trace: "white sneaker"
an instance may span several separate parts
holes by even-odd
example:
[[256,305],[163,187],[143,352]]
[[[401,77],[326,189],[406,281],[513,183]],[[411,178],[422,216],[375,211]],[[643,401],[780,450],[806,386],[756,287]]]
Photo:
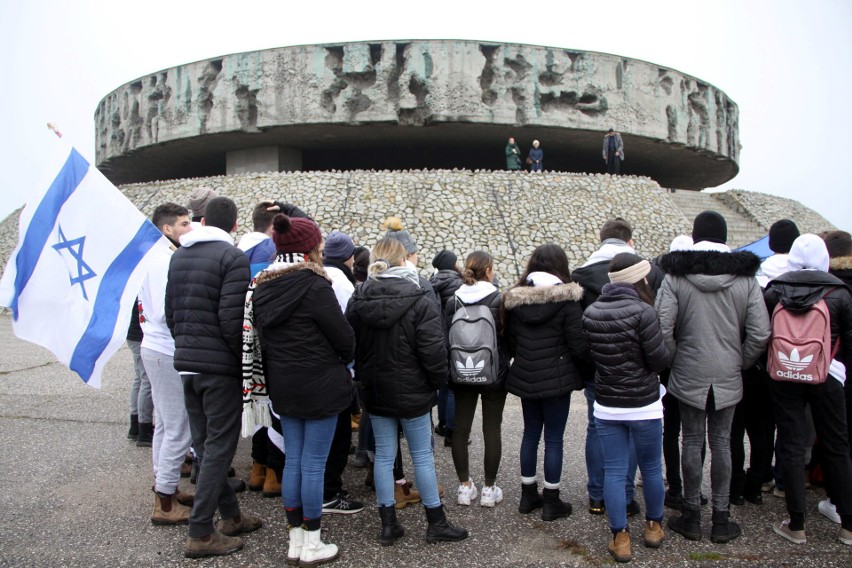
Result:
[[458,489],[457,498],[459,505],[469,506],[472,500],[476,499],[479,494],[475,485],[471,479],[470,485],[460,484]]
[[836,524],[840,524],[841,520],[835,506],[831,503],[829,499],[825,499],[818,503],[818,511],[824,516]]
[[480,505],[484,507],[490,507],[492,508],[503,500],[503,492],[497,485],[488,487],[488,486],[483,487],[483,488],[480,500]]

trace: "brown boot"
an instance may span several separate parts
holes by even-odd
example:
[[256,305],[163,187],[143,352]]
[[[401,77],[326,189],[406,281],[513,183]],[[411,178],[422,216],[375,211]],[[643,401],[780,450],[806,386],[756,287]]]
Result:
[[269,467],[266,469],[266,473],[262,491],[263,496],[268,498],[281,497],[282,493],[282,487],[281,483],[282,477],[282,472]]
[[266,467],[263,465],[255,461],[253,463],[248,487],[250,491],[261,491],[264,487],[266,475]]
[[661,545],[665,537],[664,532],[659,522],[646,520],[645,525],[645,539],[644,537],[645,546],[651,548],[659,548]]
[[154,491],[154,503],[151,518],[152,523],[156,525],[171,525],[184,524],[188,523],[189,517],[191,510],[177,501],[173,495],[165,495]]
[[174,498],[181,504],[191,508],[194,504],[194,494],[190,493],[184,492],[178,488],[175,493]]
[[395,505],[396,509],[402,509],[411,504],[416,504],[421,502],[421,497],[419,493],[409,481],[404,484],[394,483],[394,491]]
[[260,518],[252,515],[241,513],[230,519],[221,519],[217,522],[215,527],[217,531],[227,536],[236,536],[254,531],[262,527],[262,522]]
[[199,558],[211,556],[219,556],[231,554],[242,549],[244,545],[243,540],[237,537],[230,537],[214,531],[212,534],[200,538],[188,537],[185,543],[185,548],[184,555],[188,558]]
[[613,540],[609,543],[608,548],[609,552],[617,562],[629,562],[632,558],[631,546],[629,533],[625,529],[615,534]]

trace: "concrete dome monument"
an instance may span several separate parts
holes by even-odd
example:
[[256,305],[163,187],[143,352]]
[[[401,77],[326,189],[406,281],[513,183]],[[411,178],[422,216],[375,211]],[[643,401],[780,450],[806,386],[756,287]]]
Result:
[[227,55],[159,71],[120,86],[101,101],[95,113],[97,165],[115,184],[265,171],[405,169],[504,169],[503,149],[507,138],[513,135],[526,153],[533,139],[541,139],[546,170],[595,173],[606,171],[601,156],[601,139],[609,127],[621,132],[626,146],[623,173],[650,177],[664,187],[698,190],[728,182],[739,170],[738,106],[714,85],[675,70],[647,62],[609,54],[527,45],[447,40],[398,40],[287,47]]

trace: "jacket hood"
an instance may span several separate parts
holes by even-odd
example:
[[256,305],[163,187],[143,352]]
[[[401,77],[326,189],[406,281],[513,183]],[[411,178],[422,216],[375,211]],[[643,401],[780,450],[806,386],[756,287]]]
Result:
[[583,267],[605,261],[610,261],[618,254],[624,252],[635,254],[635,250],[625,242],[619,239],[608,239],[603,242],[601,247],[591,255]]
[[553,286],[538,287],[528,286],[520,286],[509,289],[504,296],[504,305],[506,310],[511,310],[523,306],[541,306],[552,307],[554,312],[559,308],[561,303],[571,301],[580,301],[583,296],[583,288],[575,282]]
[[277,324],[289,318],[299,306],[303,298],[313,285],[314,277],[319,276],[331,281],[320,265],[312,262],[294,264],[276,263],[259,273],[255,279],[256,287],[253,298],[255,320],[260,327]]
[[852,270],[852,256],[847,256],[843,257],[837,257],[830,259],[829,268],[832,271],[837,271]]
[[491,283],[486,281],[478,281],[471,285],[464,284],[455,292],[455,296],[464,304],[475,304],[499,290]]
[[256,232],[251,232],[243,235],[240,239],[237,246],[239,249],[245,252],[264,241],[271,238],[264,233]]
[[769,282],[767,289],[772,289],[777,293],[781,304],[792,311],[802,311],[813,305],[826,293],[833,287],[846,287],[845,283],[835,276],[822,271],[810,270],[788,272]]
[[673,276],[684,277],[691,283],[703,292],[714,292],[731,286],[739,276],[754,277],[761,264],[759,257],[748,251],[730,252],[698,250],[690,251],[675,251],[662,256],[659,262],[660,268],[666,273]]
[[776,254],[767,258],[763,261],[757,274],[758,281],[763,288],[769,281],[787,272],[788,271],[787,264],[788,254]]
[[819,270],[827,273],[829,267],[829,256],[824,240],[813,234],[803,234],[795,239],[788,256],[788,268],[790,271],[797,270]]
[[430,278],[430,282],[437,293],[452,286],[461,284],[462,278],[457,271],[448,269],[444,269],[437,272]]
[[391,327],[409,311],[420,298],[430,292],[425,289],[418,287],[406,279],[398,278],[383,278],[379,279],[369,279],[360,285],[355,291],[351,299],[349,309],[355,310],[363,322],[370,327],[386,329]]
[[228,233],[216,227],[208,225],[203,225],[188,232],[180,237],[180,245],[186,247],[190,247],[197,243],[221,241],[233,245],[234,241],[233,237]]

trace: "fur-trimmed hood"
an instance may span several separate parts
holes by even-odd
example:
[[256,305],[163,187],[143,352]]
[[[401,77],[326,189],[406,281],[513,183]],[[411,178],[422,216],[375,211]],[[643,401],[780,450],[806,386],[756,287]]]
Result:
[[505,309],[510,310],[523,305],[535,305],[552,304],[571,301],[581,301],[584,291],[580,285],[574,282],[569,283],[560,285],[539,287],[527,286],[519,286],[509,289],[504,296],[504,303]]
[[750,252],[745,251],[735,252],[697,251],[675,251],[661,257],[659,263],[660,268],[670,276],[683,277],[703,292],[715,292],[729,287],[739,278],[743,277],[754,278],[761,264],[760,258]]
[[304,297],[312,287],[319,285],[331,286],[331,280],[321,265],[313,262],[295,263],[296,264],[275,263],[257,275],[255,282],[256,287],[253,293],[253,306],[255,322],[261,328],[277,324],[289,317],[301,306]]
[[288,274],[301,270],[309,270],[331,282],[332,280],[327,273],[322,265],[312,262],[306,262],[302,263],[289,264],[285,263],[274,263],[256,275],[256,285],[259,286],[264,283],[274,280]]
[[852,256],[846,256],[842,257],[837,257],[830,259],[829,269],[832,271],[837,271],[852,270]]

